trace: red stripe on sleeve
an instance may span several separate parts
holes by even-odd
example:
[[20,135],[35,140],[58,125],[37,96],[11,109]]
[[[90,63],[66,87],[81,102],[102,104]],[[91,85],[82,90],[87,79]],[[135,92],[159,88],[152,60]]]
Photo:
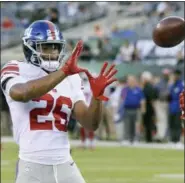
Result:
[[8,72],[3,72],[3,75],[1,75],[1,77],[5,75],[8,74],[20,75],[19,74],[18,72],[10,72],[6,71]]
[[1,75],[4,75],[6,71],[7,74],[9,71],[13,71],[14,72],[19,73],[19,67],[17,66],[11,66],[9,65],[7,66],[1,70]]

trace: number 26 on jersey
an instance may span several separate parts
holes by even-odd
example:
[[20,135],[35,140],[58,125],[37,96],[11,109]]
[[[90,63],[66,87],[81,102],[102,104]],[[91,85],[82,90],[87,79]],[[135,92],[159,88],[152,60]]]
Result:
[[[70,109],[72,108],[72,103],[71,99],[63,96],[58,97],[55,103],[55,99],[49,94],[45,94],[45,95],[37,99],[33,99],[32,101],[37,102],[45,101],[46,102],[46,106],[45,107],[41,107],[35,108],[30,111],[30,130],[53,130],[52,120],[45,120],[42,123],[38,121],[38,117],[41,116],[45,117],[49,116],[49,115],[51,112],[54,118],[54,124],[56,128],[60,131],[64,131],[65,132],[67,131],[68,117],[67,113],[63,112],[62,110],[62,106],[65,105]],[[61,121],[62,119],[63,123],[61,123]]]

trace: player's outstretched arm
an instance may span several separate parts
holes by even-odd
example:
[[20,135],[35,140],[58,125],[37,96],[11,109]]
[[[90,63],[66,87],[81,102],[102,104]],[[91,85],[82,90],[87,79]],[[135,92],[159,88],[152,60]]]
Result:
[[10,97],[16,101],[26,102],[32,99],[37,98],[42,96],[51,90],[58,84],[66,77],[77,73],[82,72],[85,70],[77,66],[77,61],[83,48],[83,42],[81,41],[79,41],[76,46],[72,54],[63,67],[59,70],[55,72],[51,73],[46,76],[39,79],[34,80],[26,82],[26,83],[17,84],[13,85],[10,89]]
[[88,77],[93,95],[93,96],[90,104],[88,108],[83,102],[77,102],[74,107],[74,115],[75,117],[83,127],[89,130],[96,130],[98,127],[101,121],[102,115],[102,100],[107,101],[108,99],[107,97],[103,95],[104,91],[104,90],[106,87],[107,86],[117,80],[118,79],[113,78],[113,76],[118,72],[116,71],[118,70],[114,69],[115,65],[111,65],[107,72],[105,71],[108,65],[108,63],[104,63],[104,64],[98,77],[93,77],[87,70],[85,71]]

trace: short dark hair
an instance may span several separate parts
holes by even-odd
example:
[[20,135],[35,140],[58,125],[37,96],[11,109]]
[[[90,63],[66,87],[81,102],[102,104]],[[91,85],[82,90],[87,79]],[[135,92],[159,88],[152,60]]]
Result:
[[177,69],[175,69],[173,73],[177,75],[181,75],[182,71],[181,73],[181,70]]
[[52,8],[50,9],[51,13],[55,13],[58,14],[58,10],[56,8]]

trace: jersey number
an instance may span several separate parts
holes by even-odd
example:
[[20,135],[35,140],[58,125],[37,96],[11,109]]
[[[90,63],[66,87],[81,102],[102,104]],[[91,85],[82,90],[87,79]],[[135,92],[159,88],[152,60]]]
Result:
[[[60,97],[56,99],[56,103],[54,107],[54,99],[50,94],[46,94],[38,99],[31,100],[36,102],[45,101],[46,103],[46,107],[44,108],[36,108],[30,111],[30,129],[33,130],[53,130],[52,121],[50,120],[46,120],[43,122],[38,122],[38,117],[41,116],[47,116],[52,112],[54,119],[55,119],[54,124],[56,128],[60,131],[62,131],[66,132],[67,130],[67,124],[68,122],[66,113],[61,111],[63,105],[67,105],[70,110],[72,107],[72,102],[69,98],[61,96]],[[61,123],[61,120],[65,121],[64,122],[64,124]]]

